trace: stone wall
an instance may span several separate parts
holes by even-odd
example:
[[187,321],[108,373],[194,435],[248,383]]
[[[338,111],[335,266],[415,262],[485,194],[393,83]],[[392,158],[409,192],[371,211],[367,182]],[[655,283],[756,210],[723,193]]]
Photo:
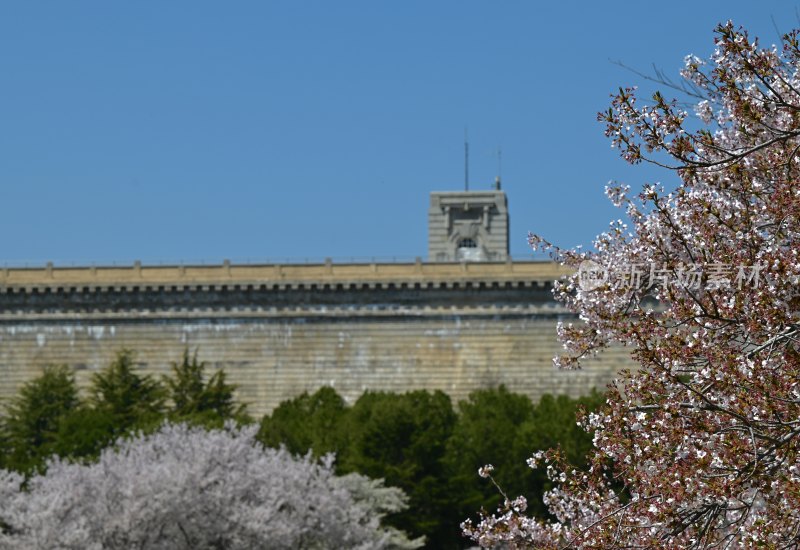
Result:
[[250,410],[258,416],[300,393],[330,384],[351,402],[365,390],[442,389],[458,400],[476,389],[504,384],[510,389],[536,398],[544,393],[580,395],[608,383],[626,360],[622,349],[607,353],[580,371],[558,371],[550,361],[559,348],[555,338],[555,321],[573,319],[551,299],[550,282],[560,271],[551,264],[519,263],[485,264],[418,264],[289,266],[292,275],[279,276],[275,266],[247,267],[230,265],[190,268],[118,268],[114,277],[102,269],[62,270],[56,268],[5,273],[5,284],[0,284],[0,399],[11,395],[46,364],[57,363],[71,366],[84,387],[93,373],[106,366],[121,348],[133,349],[142,372],[165,375],[187,346],[213,369],[224,368]]

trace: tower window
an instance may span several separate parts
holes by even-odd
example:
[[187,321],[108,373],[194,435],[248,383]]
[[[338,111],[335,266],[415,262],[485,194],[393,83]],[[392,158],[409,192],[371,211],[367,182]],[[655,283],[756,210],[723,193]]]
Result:
[[470,238],[466,238],[461,240],[458,244],[458,248],[477,248],[477,244],[476,241]]

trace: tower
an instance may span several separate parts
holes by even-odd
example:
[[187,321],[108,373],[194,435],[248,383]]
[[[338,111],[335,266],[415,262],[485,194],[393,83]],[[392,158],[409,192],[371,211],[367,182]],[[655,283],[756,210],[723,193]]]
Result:
[[428,260],[432,262],[465,261],[505,261],[509,254],[509,220],[506,194],[496,184],[496,190],[487,191],[431,192],[430,199],[428,237]]

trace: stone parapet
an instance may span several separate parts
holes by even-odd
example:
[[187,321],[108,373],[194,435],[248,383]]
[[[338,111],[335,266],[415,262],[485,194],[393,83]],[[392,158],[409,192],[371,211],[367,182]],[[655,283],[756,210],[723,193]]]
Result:
[[160,286],[178,287],[189,285],[282,285],[295,286],[303,284],[321,285],[334,283],[338,285],[383,284],[393,283],[407,285],[412,284],[473,282],[500,283],[514,280],[548,282],[568,273],[566,269],[552,262],[450,262],[366,263],[337,263],[329,262],[314,264],[287,264],[241,265],[226,263],[217,266],[203,265],[144,266],[137,263],[129,267],[73,267],[11,268],[0,269],[0,289],[16,288],[119,287]]

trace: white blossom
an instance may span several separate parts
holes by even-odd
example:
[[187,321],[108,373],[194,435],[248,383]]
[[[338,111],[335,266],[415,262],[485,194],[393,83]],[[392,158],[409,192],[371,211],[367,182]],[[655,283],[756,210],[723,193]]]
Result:
[[285,450],[266,449],[254,440],[256,427],[211,430],[166,424],[154,434],[119,441],[115,447],[104,450],[96,464],[82,465],[55,459],[48,462],[46,474],[31,477],[26,490],[19,491],[20,479],[14,474],[0,470],[0,524],[8,527],[0,536],[0,548],[25,550],[48,549],[119,549],[282,548],[418,548],[422,541],[409,541],[402,533],[381,526],[380,521],[385,513],[405,509],[405,497],[399,489],[383,487],[382,482],[354,474],[338,479],[333,472],[333,456],[326,456],[320,464],[308,456],[296,459]]

